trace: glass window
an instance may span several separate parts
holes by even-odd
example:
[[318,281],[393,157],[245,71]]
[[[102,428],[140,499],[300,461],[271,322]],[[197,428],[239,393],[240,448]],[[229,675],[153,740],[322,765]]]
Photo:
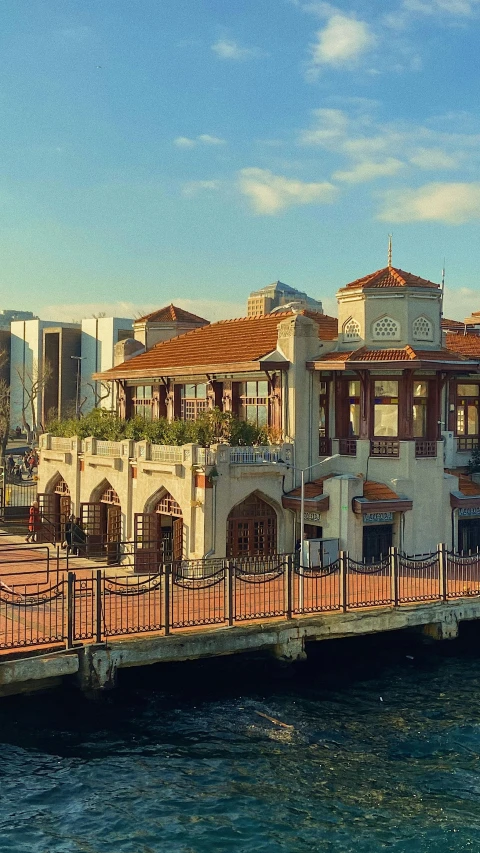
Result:
[[153,419],[153,408],[152,404],[153,390],[152,386],[137,386],[133,389],[132,400],[133,414],[149,421]]
[[375,391],[374,412],[374,437],[396,437],[398,434],[398,380],[379,379],[381,380],[375,380],[374,387]]
[[268,381],[264,380],[258,381],[248,381],[240,384],[239,415],[241,419],[256,425],[259,427],[268,426]]
[[199,414],[207,409],[207,387],[206,383],[199,383],[195,384],[186,384],[181,387],[181,418],[184,420],[196,420]]
[[413,385],[413,436],[416,438],[427,438],[427,422],[428,386],[428,381],[415,381]]
[[479,391],[480,387],[478,384],[457,384],[456,414],[456,431],[457,435],[466,436],[475,436],[479,435],[479,413],[480,395]]

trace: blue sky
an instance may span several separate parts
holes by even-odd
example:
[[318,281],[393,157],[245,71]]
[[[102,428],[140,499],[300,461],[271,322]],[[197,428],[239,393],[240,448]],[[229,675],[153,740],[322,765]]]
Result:
[[104,310],[124,317],[172,302],[213,319],[244,314],[248,293],[278,279],[321,299],[332,312],[337,288],[386,264],[388,233],[393,233],[393,265],[438,282],[446,257],[446,314],[460,319],[480,307],[478,284],[480,201],[479,59],[480,0],[340,0],[335,4],[297,0],[2,0],[0,7],[0,290],[2,307],[30,308],[46,319],[74,319]]

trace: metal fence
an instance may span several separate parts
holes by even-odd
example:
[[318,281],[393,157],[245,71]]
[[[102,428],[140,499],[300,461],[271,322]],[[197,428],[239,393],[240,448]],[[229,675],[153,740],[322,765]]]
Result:
[[[392,548],[387,558],[375,564],[364,564],[353,561],[345,551],[329,566],[312,568],[296,565],[294,555],[275,555],[270,557],[182,561],[163,565],[157,574],[110,576],[100,567],[87,576],[74,572],[58,573],[59,555],[45,556],[45,546],[13,546],[2,553],[9,573],[0,574],[0,650],[22,650],[28,647],[69,647],[90,642],[106,642],[109,638],[150,634],[166,634],[202,627],[228,626],[321,613],[334,613],[456,599],[480,594],[480,555],[462,556],[448,551],[442,544],[434,554],[408,558]],[[30,551],[31,575],[38,574],[37,562],[42,562],[46,581],[29,581],[28,573],[15,574],[12,567],[16,557],[26,560],[25,551]]]

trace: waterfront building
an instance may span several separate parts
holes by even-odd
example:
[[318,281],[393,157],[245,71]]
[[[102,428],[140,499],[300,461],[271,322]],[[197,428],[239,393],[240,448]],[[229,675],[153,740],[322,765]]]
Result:
[[[480,546],[480,485],[465,471],[472,452],[479,445],[480,337],[475,333],[442,330],[440,285],[389,266],[347,284],[338,291],[338,319],[306,309],[277,312],[204,325],[158,344],[96,375],[96,380],[114,384],[119,416],[189,420],[214,407],[269,429],[269,444],[262,447],[233,447],[221,442],[207,449],[196,445],[156,446],[144,441],[109,442],[58,438],[44,434],[41,440],[40,491],[44,508],[58,507],[59,495],[67,495],[92,541],[130,541],[140,567],[154,569],[163,557],[185,558],[253,556],[293,550],[300,537],[301,504],[304,509],[304,537],[324,553],[344,548],[355,560],[376,560],[393,545],[408,554],[433,552],[440,541],[463,553]],[[302,471],[306,485],[301,495]]]

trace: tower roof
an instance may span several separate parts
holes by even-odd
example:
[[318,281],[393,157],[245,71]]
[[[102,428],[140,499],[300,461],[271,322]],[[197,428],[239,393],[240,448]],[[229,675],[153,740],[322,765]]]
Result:
[[174,305],[171,302],[171,304],[141,317],[134,321],[137,323],[149,321],[156,322],[196,322],[205,325],[209,324],[209,321]]
[[357,289],[412,287],[419,287],[440,290],[440,285],[400,269],[388,266],[354,281],[344,286],[341,291]]

